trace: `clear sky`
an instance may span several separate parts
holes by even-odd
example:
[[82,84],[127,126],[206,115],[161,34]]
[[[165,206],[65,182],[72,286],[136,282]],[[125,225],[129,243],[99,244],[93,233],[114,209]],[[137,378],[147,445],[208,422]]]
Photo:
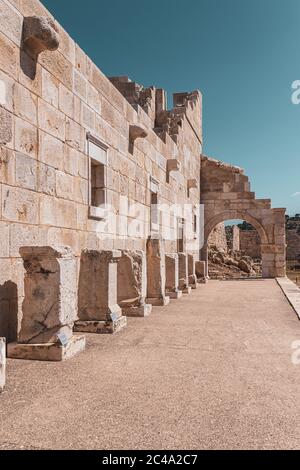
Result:
[[291,99],[293,82],[300,79],[300,0],[62,0],[43,0],[43,2],[76,41],[88,54],[106,75],[127,75],[133,80],[147,86],[152,85],[166,89],[170,99],[173,92],[201,90],[203,94],[204,144],[204,154],[243,167],[251,179],[252,187],[259,198],[272,198],[273,207],[287,207],[290,214],[300,211],[300,105],[293,105]]

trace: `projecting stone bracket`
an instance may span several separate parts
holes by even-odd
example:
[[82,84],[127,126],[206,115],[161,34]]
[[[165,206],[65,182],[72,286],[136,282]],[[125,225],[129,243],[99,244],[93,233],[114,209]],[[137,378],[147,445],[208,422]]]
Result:
[[36,58],[37,58],[40,53],[47,50],[54,51],[58,49],[60,41],[57,27],[52,19],[47,17],[32,16],[30,17],[24,17],[22,40],[23,47],[25,51]]
[[148,135],[148,131],[147,133],[146,129],[141,126],[135,125],[130,125],[129,132],[129,138],[131,143],[134,143],[135,140],[139,138],[146,138]]
[[170,172],[175,171],[180,171],[181,169],[181,163],[176,159],[171,159],[167,160],[167,182],[169,182]]

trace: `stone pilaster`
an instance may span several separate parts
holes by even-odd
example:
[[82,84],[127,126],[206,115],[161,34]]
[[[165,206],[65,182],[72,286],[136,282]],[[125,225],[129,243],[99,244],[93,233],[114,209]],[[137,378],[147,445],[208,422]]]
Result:
[[195,266],[195,270],[197,278],[197,282],[201,284],[202,282],[203,284],[207,282],[206,271],[206,265],[205,261],[196,261]]
[[118,262],[118,303],[122,310],[123,315],[131,317],[144,317],[149,315],[152,310],[152,304],[146,304],[147,288],[147,263],[145,251],[137,250],[123,250],[120,258]]
[[185,294],[190,294],[191,292],[191,287],[189,286],[188,265],[188,255],[185,253],[178,253],[179,263],[179,289]]
[[151,304],[155,306],[163,306],[169,304],[170,298],[165,295],[166,282],[165,261],[165,257],[164,250],[161,243],[160,239],[149,239],[147,243],[147,283],[148,281],[147,290],[147,303]]
[[5,338],[0,338],[0,393],[3,392],[5,386],[6,378],[6,342]]
[[96,333],[103,334],[112,334],[121,330],[127,323],[126,317],[122,316],[122,311],[117,302],[117,263],[121,256],[121,252],[116,250],[110,251],[84,250],[81,257],[79,283],[78,306],[78,313],[79,319],[75,324],[75,331]]
[[173,299],[177,299],[182,297],[182,291],[179,290],[179,276],[178,257],[178,253],[170,254],[165,256],[166,270],[166,295]]
[[24,282],[25,296],[22,308],[22,323],[17,343],[8,344],[8,356],[13,358],[39,360],[56,361],[67,359],[85,348],[85,338],[81,336],[73,336],[73,328],[77,315],[77,266],[76,259],[70,248],[66,247],[24,247],[19,250],[23,259],[25,271],[25,278]]
[[189,253],[188,258],[188,272],[189,286],[193,289],[197,289],[198,285],[197,282],[197,278],[195,270],[195,260],[194,255],[190,255]]

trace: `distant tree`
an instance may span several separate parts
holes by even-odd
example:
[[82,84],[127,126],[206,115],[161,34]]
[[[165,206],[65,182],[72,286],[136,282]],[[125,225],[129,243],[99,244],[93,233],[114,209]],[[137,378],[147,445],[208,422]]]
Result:
[[237,225],[240,230],[245,231],[250,231],[254,230],[254,227],[249,223],[245,221],[243,221],[243,223]]

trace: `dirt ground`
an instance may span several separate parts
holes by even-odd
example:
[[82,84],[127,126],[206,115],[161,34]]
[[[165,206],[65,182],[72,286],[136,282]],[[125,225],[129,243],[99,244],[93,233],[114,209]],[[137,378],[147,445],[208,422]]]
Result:
[[154,309],[153,313],[146,319],[129,319],[127,328],[115,336],[87,335],[87,348],[85,352],[64,363],[44,363],[28,361],[8,360],[6,390],[0,397],[0,449],[247,449],[300,449],[300,366],[292,363],[293,342],[300,339],[300,322],[275,280],[229,280],[225,281],[211,281],[179,300],[175,300],[167,307]]

